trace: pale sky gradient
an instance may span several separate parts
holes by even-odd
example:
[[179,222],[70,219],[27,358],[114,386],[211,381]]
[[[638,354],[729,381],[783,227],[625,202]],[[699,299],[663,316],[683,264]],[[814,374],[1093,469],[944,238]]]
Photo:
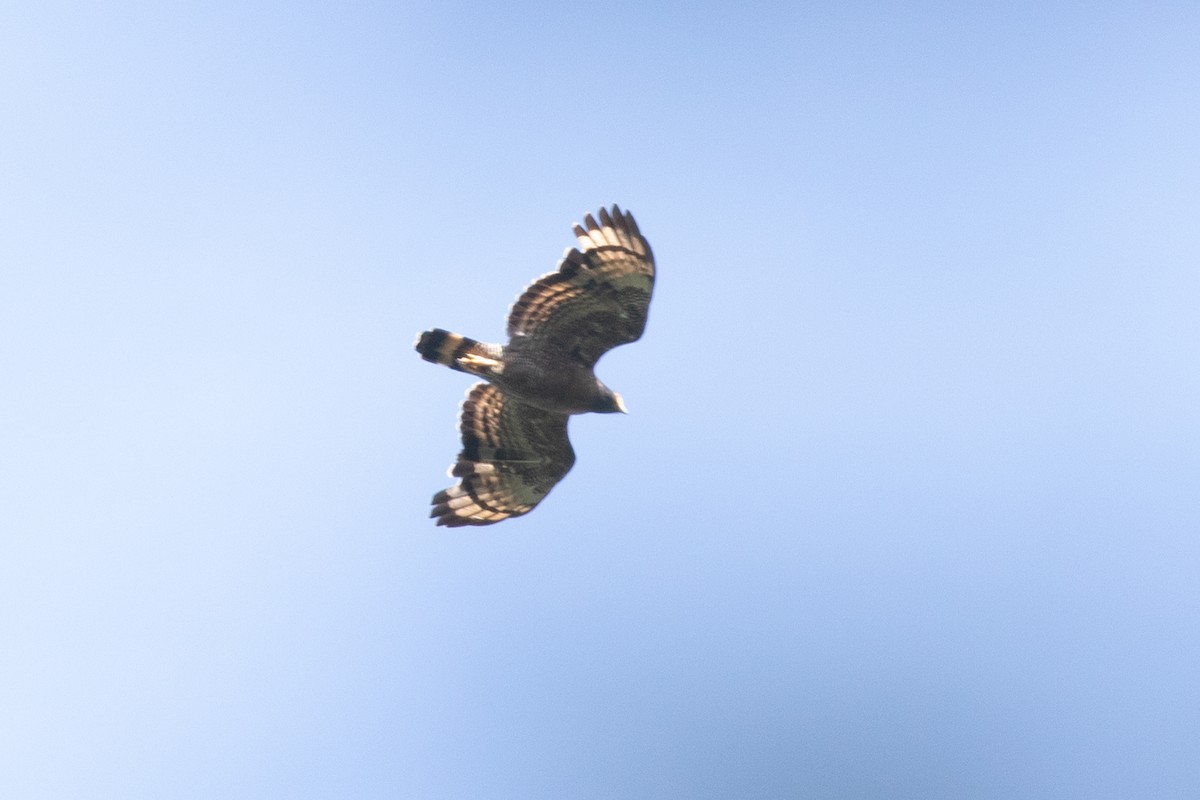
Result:
[[[1197,798],[1200,787],[1200,9],[1194,3],[614,4],[43,3],[0,11],[0,798],[28,799],[321,798]],[[612,201],[633,210],[656,252],[660,277],[645,338],[600,362],[602,380],[623,394],[632,414],[573,420],[577,467],[534,514],[490,529],[445,531],[426,518],[457,449],[456,408],[471,381],[418,359],[411,340],[432,325],[498,340],[509,302],[571,244],[570,223]]]

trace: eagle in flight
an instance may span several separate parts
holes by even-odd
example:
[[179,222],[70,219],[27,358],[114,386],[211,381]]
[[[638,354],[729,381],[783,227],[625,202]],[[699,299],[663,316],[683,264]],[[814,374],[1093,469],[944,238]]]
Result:
[[460,429],[463,448],[448,474],[460,482],[433,496],[431,516],[442,526],[487,525],[530,512],[570,470],[575,458],[566,430],[571,414],[626,412],[621,396],[599,381],[592,370],[601,356],[611,348],[638,340],[644,331],[655,275],[654,255],[631,214],[613,205],[610,211],[603,208],[573,228],[579,246],[567,250],[555,270],[535,280],[518,298],[508,314],[506,345],[484,343],[439,328],[421,333],[414,346],[422,358],[484,379],[471,387],[461,408]]

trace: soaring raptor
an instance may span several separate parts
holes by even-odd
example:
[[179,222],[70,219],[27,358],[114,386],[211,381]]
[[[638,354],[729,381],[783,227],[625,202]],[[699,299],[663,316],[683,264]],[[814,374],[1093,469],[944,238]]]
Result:
[[597,379],[592,368],[608,349],[637,340],[644,330],[655,276],[654,258],[632,215],[614,206],[573,226],[579,247],[568,249],[555,271],[543,275],[526,288],[510,309],[507,326],[508,345],[488,344],[437,328],[421,334],[414,346],[423,359],[483,378],[471,387],[462,406],[460,426],[463,448],[448,474],[460,482],[434,495],[431,516],[444,526],[486,525],[530,512],[570,470],[575,458],[566,430],[571,414],[626,412],[621,397]]

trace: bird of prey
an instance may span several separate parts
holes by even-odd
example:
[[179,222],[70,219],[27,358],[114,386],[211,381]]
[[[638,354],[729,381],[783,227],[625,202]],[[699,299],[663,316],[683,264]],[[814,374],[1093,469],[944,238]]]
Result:
[[631,214],[613,205],[610,211],[603,208],[573,227],[578,246],[567,250],[556,269],[530,284],[511,307],[507,323],[508,344],[489,344],[438,328],[421,333],[414,346],[423,359],[484,379],[471,387],[461,408],[460,429],[463,448],[448,474],[460,482],[434,495],[431,516],[444,526],[487,525],[530,512],[568,472],[576,459],[567,434],[568,417],[572,414],[626,412],[622,398],[597,379],[592,368],[610,348],[638,340],[644,331],[655,275],[654,255]]

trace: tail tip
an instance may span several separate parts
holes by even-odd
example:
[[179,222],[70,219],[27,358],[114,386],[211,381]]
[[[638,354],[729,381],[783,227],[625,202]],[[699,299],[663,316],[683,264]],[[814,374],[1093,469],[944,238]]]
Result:
[[420,333],[414,343],[414,349],[427,361],[436,362],[438,351],[449,335],[449,332],[439,328],[435,328]]

